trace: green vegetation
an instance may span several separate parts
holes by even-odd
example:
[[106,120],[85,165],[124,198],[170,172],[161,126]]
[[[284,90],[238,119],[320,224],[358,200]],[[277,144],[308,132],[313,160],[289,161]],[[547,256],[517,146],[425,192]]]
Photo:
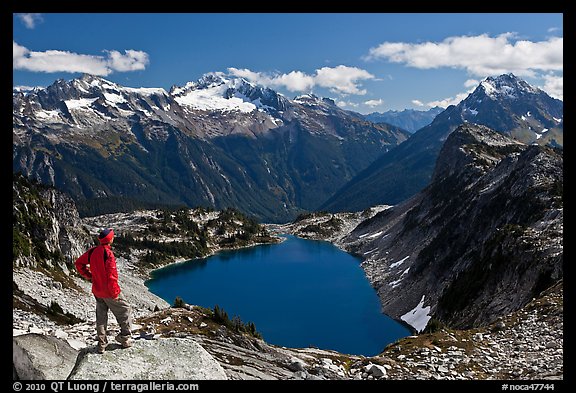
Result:
[[170,205],[162,203],[148,202],[126,197],[116,196],[110,197],[103,197],[87,199],[83,199],[76,201],[76,204],[80,217],[90,217],[104,214],[124,212],[130,212],[136,210],[172,209],[182,208],[182,205]]
[[41,196],[42,192],[51,188],[40,184],[33,180],[28,179],[19,173],[14,173],[13,178],[13,242],[12,247],[13,257],[13,261],[20,257],[31,257],[47,268],[47,261],[60,262],[64,262],[65,258],[59,250],[49,251],[46,245],[46,233],[50,232],[52,225],[53,207],[48,200]]
[[172,307],[175,308],[184,308],[185,304],[184,300],[179,296],[178,295],[175,299],[174,303]]
[[212,320],[217,323],[221,324],[234,331],[238,333],[246,333],[252,336],[260,339],[262,338],[261,334],[257,331],[254,323],[250,322],[244,323],[239,316],[234,316],[231,320],[226,311],[215,304],[213,312]]
[[445,327],[443,323],[439,320],[435,318],[431,318],[428,322],[428,323],[422,333],[433,333],[441,330]]
[[[274,241],[264,226],[260,225],[257,221],[232,208],[228,208],[223,211],[215,218],[209,220],[203,224],[198,223],[197,216],[211,212],[203,208],[192,209],[184,208],[176,209],[162,209],[155,218],[149,218],[145,224],[145,229],[139,232],[118,234],[115,239],[115,250],[121,255],[129,255],[132,249],[144,251],[140,258],[143,266],[154,266],[172,261],[176,258],[192,259],[202,257],[210,252],[209,240],[224,248],[234,248],[247,246],[254,243],[269,243]],[[164,236],[180,238],[178,240],[164,240]]]

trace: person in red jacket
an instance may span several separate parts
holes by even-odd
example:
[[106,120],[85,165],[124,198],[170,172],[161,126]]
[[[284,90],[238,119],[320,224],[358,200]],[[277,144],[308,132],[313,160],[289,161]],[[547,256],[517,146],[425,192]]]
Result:
[[114,231],[109,228],[101,231],[98,237],[100,245],[92,247],[75,261],[75,267],[82,276],[92,282],[92,292],[96,299],[96,329],[98,341],[98,352],[103,354],[108,343],[107,334],[108,310],[112,311],[121,329],[120,334],[114,338],[125,348],[132,346],[131,338],[132,316],[131,306],[120,296],[121,292],[118,282],[118,275],[115,257],[111,249],[114,237]]

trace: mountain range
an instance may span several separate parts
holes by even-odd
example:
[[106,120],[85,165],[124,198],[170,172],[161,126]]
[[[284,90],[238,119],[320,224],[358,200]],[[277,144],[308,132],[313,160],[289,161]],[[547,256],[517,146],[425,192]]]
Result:
[[404,129],[412,133],[431,123],[438,114],[442,112],[445,108],[438,107],[434,107],[426,111],[422,111],[410,109],[406,109],[401,111],[391,110],[382,113],[374,112],[364,115],[365,119],[374,123],[385,123],[394,125]]
[[[375,205],[400,203],[424,188],[430,182],[435,162],[448,135],[462,123],[479,123],[527,144],[563,146],[563,103],[511,74],[485,78],[466,99],[436,115],[431,123],[412,134],[396,126],[368,121],[365,116],[339,108],[333,100],[308,94],[289,99],[273,90],[224,73],[208,73],[196,81],[173,87],[168,92],[160,88],[130,88],[87,74],[70,81],[58,80],[48,87],[13,92],[13,170],[68,192],[74,198],[83,216],[166,205],[203,206],[218,209],[236,207],[262,221],[285,222],[308,210],[359,211]],[[396,114],[415,114],[404,110]]]
[[358,211],[378,204],[397,204],[414,195],[425,187],[431,180],[436,160],[448,135],[463,123],[474,123],[484,125],[527,144],[535,143],[539,145],[563,146],[563,102],[550,96],[543,91],[530,85],[512,74],[506,74],[496,77],[489,77],[482,81],[474,91],[457,105],[452,105],[436,116],[432,123],[417,131],[404,143],[385,153],[333,195],[320,209],[331,211]]
[[270,89],[221,73],[210,73],[181,87],[173,86],[169,91],[153,88],[128,88],[88,74],[70,81],[58,80],[48,87],[13,92],[13,170],[66,191],[77,201],[81,212],[95,214],[153,204],[204,206],[218,209],[237,207],[259,219],[271,222],[285,221],[305,210],[313,210],[384,152],[406,140],[410,133],[395,126],[371,123],[358,114],[342,110],[330,99],[307,95],[290,100]]

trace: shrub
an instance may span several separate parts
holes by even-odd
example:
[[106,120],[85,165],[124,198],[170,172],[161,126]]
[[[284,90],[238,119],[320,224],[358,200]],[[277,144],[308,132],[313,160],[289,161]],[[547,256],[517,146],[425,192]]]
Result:
[[186,304],[182,298],[178,296],[176,296],[173,306],[173,308],[185,308],[185,304]]
[[434,318],[431,318],[425,328],[423,332],[424,333],[432,333],[436,332],[440,330],[444,327],[444,324],[440,321]]

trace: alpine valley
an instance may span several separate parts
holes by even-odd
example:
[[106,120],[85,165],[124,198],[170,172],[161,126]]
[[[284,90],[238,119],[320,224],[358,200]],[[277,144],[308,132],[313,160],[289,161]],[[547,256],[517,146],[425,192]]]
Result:
[[394,125],[370,123],[359,114],[342,110],[330,99],[307,95],[290,100],[270,89],[252,84],[243,79],[213,72],[182,87],[173,86],[170,92],[153,88],[130,89],[89,74],[70,81],[58,80],[48,88],[13,93],[13,170],[66,191],[78,202],[81,213],[89,214],[104,213],[123,204],[126,208],[163,205],[205,206],[218,209],[235,207],[266,222],[285,222],[303,211],[314,210],[336,191],[383,153],[405,141],[410,134]]
[[[340,109],[331,99],[305,95],[291,100],[267,88],[221,73],[212,73],[168,92],[161,89],[124,87],[89,74],[70,81],[58,80],[49,87],[13,92],[13,374],[15,379],[182,379],[563,379],[563,103],[511,74],[485,78],[468,98],[442,112],[413,134],[396,126],[368,121],[364,115]],[[361,266],[380,299],[383,312],[410,327],[413,335],[387,345],[377,356],[365,357],[314,348],[286,348],[266,343],[250,323],[176,299],[172,306],[148,291],[144,284],[151,270],[169,263],[210,255],[218,250],[278,242],[278,233],[329,241],[362,259]],[[94,312],[84,306],[91,301],[90,286],[75,273],[72,261],[93,241],[92,236],[102,226],[112,226],[119,231],[115,244],[122,288],[134,308],[136,323],[134,348],[97,354],[93,349]],[[111,331],[119,330],[111,319]]]

